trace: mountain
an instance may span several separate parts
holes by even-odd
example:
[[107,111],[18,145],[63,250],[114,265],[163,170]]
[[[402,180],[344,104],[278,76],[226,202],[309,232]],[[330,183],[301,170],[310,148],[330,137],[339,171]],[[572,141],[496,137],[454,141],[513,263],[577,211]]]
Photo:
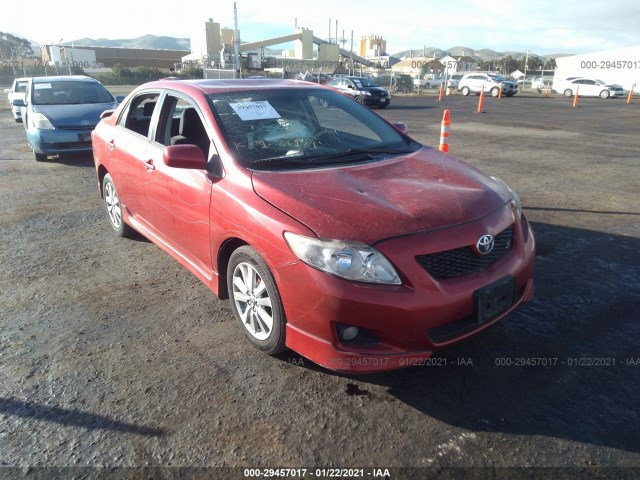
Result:
[[178,38],[165,36],[145,35],[132,39],[111,39],[101,38],[97,39],[87,38],[83,38],[76,40],[62,43],[62,45],[69,46],[102,47],[130,48],[190,51],[190,40],[186,38]]
[[[421,48],[406,50],[390,55],[393,57],[402,58],[412,55],[415,57],[421,57],[424,50],[427,58],[433,58],[435,52],[437,59],[441,58],[446,55],[450,55],[455,57],[464,56],[470,56],[485,61],[495,61],[503,58],[509,56],[517,60],[524,58],[527,52],[511,51],[499,52],[489,49],[482,49],[476,50],[472,48],[461,46],[455,46],[445,50],[434,47],[430,47],[426,49]],[[546,59],[564,57],[572,54],[538,55],[533,52],[529,52],[529,55],[534,55]]]

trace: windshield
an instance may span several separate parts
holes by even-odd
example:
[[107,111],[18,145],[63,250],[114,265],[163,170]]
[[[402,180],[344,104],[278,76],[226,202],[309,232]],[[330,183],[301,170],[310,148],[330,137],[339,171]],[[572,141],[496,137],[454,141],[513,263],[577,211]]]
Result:
[[33,98],[32,103],[35,105],[56,105],[79,104],[93,104],[110,103],[114,102],[114,98],[106,89],[102,84],[96,82],[76,81],[71,80],[69,81],[54,81],[50,82],[34,83],[33,88]]
[[209,94],[214,114],[227,144],[239,162],[248,167],[259,169],[312,168],[332,164],[344,164],[375,160],[414,151],[421,145],[404,136],[374,113],[343,95],[328,89],[278,89],[274,90],[245,90],[237,92]]
[[356,78],[352,78],[353,82],[355,83],[357,87],[377,87],[380,85],[379,84],[372,80],[364,77],[358,77]]

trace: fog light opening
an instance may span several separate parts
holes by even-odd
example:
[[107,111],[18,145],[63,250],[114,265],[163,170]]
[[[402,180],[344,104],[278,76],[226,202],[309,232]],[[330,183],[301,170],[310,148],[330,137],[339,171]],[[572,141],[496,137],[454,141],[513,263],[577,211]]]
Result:
[[356,339],[358,336],[360,332],[358,328],[359,327],[351,326],[347,326],[341,330],[340,335],[341,340],[345,342],[350,342]]

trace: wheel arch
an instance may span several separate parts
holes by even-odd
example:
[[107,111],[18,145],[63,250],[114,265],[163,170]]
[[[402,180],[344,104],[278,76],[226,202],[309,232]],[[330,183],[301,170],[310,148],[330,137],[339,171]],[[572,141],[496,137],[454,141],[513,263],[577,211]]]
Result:
[[218,297],[223,300],[229,298],[229,294],[227,284],[227,277],[229,261],[233,252],[242,246],[251,246],[245,241],[237,237],[233,237],[227,239],[221,244],[216,257],[217,258],[218,276]]
[[97,175],[99,184],[99,189],[101,197],[103,197],[104,177],[109,173],[105,166],[101,164],[100,164],[97,171]]

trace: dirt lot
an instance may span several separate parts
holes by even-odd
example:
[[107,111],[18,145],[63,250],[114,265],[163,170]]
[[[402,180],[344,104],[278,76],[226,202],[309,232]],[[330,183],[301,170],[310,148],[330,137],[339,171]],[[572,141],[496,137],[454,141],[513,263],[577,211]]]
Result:
[[[251,348],[236,325],[227,302],[221,302],[180,265],[142,237],[124,240],[112,235],[100,198],[90,155],[35,163],[21,125],[14,123],[7,108],[0,111],[0,460],[5,475],[48,476],[52,470],[27,470],[23,467],[307,467],[306,478],[329,476],[320,467],[364,468],[364,477],[376,473],[368,467],[390,468],[391,478],[423,478],[438,474],[487,475],[487,469],[446,470],[450,467],[538,467],[537,475],[551,478],[590,475],[631,479],[640,475],[640,171],[640,99],[627,106],[624,100],[581,99],[576,110],[568,99],[533,96],[485,100],[484,113],[476,114],[477,98],[454,96],[439,104],[433,96],[397,96],[389,109],[378,112],[387,119],[405,121],[416,140],[437,145],[443,107],[452,110],[451,152],[503,180],[519,192],[538,241],[535,301],[478,337],[437,354],[438,364],[377,375],[347,376],[330,373],[292,353],[270,358]],[[243,470],[199,471],[210,478],[248,478]],[[525,470],[498,469],[491,478],[516,478]],[[119,477],[142,478],[136,470],[107,470]]]

